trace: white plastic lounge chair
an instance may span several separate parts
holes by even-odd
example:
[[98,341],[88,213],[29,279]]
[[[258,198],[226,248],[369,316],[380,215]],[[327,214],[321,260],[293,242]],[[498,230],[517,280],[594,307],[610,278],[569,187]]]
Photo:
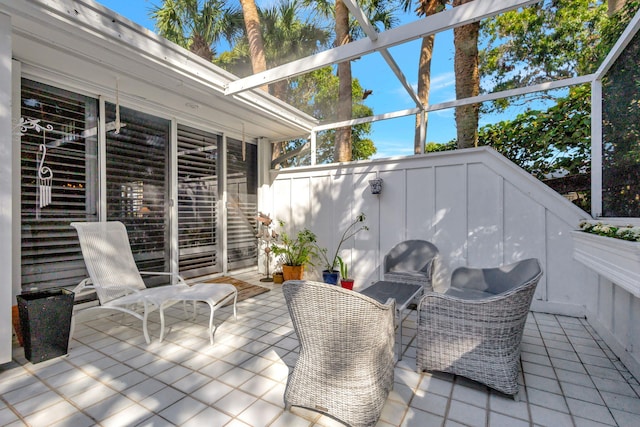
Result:
[[[206,301],[211,307],[210,329],[211,343],[213,343],[212,332],[213,312],[216,307],[226,302],[238,292],[233,285],[213,284],[198,285],[189,287],[179,275],[165,272],[143,272],[139,271],[134,260],[125,226],[120,222],[89,222],[85,223],[75,222],[70,224],[77,230],[85,263],[90,277],[82,281],[73,291],[76,295],[95,289],[100,305],[87,309],[110,309],[124,312],[142,320],[145,340],[150,343],[147,322],[149,313],[158,308],[165,308],[177,301],[194,301],[194,320],[196,313],[196,301]],[[171,276],[172,285],[147,288],[142,279],[142,274]],[[161,337],[164,336],[164,315],[161,311]]]

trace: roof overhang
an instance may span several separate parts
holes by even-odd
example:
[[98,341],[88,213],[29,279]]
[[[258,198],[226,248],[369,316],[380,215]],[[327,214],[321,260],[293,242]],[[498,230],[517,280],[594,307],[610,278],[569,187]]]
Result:
[[95,94],[114,98],[117,80],[121,103],[147,104],[171,117],[183,118],[193,123],[203,123],[212,128],[237,135],[241,134],[247,138],[265,138],[275,141],[308,136],[312,128],[318,124],[317,120],[259,89],[248,91],[230,96],[224,94],[225,86],[239,78],[233,75],[91,0],[62,0],[53,2],[44,0],[0,0],[0,11],[11,16],[12,28],[13,58],[21,62],[26,69],[52,76],[59,75],[66,81],[74,82],[85,92],[94,90]]

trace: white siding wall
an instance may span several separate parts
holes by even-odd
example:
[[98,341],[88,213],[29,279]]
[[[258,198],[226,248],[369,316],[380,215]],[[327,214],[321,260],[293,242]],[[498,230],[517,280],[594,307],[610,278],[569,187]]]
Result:
[[[381,278],[381,264],[384,256],[392,246],[405,239],[426,239],[436,244],[442,254],[435,286],[439,291],[447,287],[451,271],[458,266],[490,267],[530,257],[539,258],[545,274],[536,290],[533,310],[578,316],[590,315],[607,336],[612,346],[626,353],[631,362],[639,360],[640,332],[640,302],[615,286],[598,281],[598,276],[572,258],[572,241],[569,234],[587,214],[491,149],[479,148],[402,158],[272,171],[272,192],[265,212],[286,221],[289,233],[306,225],[318,234],[321,245],[333,250],[345,226],[360,212],[366,213],[370,231],[361,233],[345,246],[343,254],[350,255],[352,275],[356,278],[355,289],[362,289]],[[376,176],[384,179],[382,195],[371,195],[367,181]],[[319,268],[307,272],[307,278],[320,279]]]
[[0,364],[11,360],[11,339],[12,335],[11,312],[11,305],[16,302],[12,290],[12,241],[13,211],[12,198],[13,174],[12,169],[13,159],[12,128],[12,58],[11,18],[4,14],[0,13],[0,165],[3,165],[0,169]]

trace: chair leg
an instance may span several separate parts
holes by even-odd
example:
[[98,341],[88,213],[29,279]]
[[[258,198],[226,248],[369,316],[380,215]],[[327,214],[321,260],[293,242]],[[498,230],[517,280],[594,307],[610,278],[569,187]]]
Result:
[[237,297],[238,295],[237,288],[234,292],[234,301],[233,306],[234,320],[237,321],[237,309],[236,311]]
[[[160,332],[159,342],[162,342],[164,337],[165,329],[165,323],[164,308],[164,304],[161,304],[159,308],[161,325]],[[185,315],[186,313],[186,306],[185,308]]]
[[209,330],[210,344],[213,345],[214,341],[214,332],[215,334],[214,325],[214,317],[215,309],[213,304],[208,301],[206,302],[209,304],[210,308]]
[[[145,306],[145,308],[143,320],[143,331],[146,343],[149,344],[150,344],[151,341],[149,336],[147,324],[148,316],[148,311]],[[163,322],[164,322],[163,318],[162,321]]]

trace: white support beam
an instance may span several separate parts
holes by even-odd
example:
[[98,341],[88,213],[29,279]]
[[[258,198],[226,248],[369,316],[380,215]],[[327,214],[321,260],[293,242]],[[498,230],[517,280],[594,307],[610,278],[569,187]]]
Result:
[[[378,38],[378,33],[375,27],[370,22],[360,7],[356,4],[354,0],[342,0],[351,13],[359,23],[365,33],[372,41],[376,41]],[[394,59],[387,49],[384,48],[379,51],[383,57],[409,95],[414,101],[417,107],[420,107],[422,104],[418,97]]]
[[234,94],[281,80],[301,75],[328,65],[335,64],[354,59],[373,52],[453,28],[480,21],[485,18],[539,2],[541,0],[502,0],[498,2],[493,0],[475,0],[475,1],[447,10],[438,13],[413,22],[378,34],[377,40],[366,38],[307,57],[228,83],[225,91],[226,95]]
[[422,103],[402,72],[397,64],[387,49],[382,49],[380,52],[383,57],[394,73],[398,79],[409,95],[413,100],[417,107],[421,107]]
[[421,107],[412,109],[402,110],[378,115],[344,121],[325,124],[313,128],[313,132],[319,132],[324,130],[335,129],[343,127],[389,119],[407,116],[410,115],[414,115],[422,111]]
[[435,104],[426,108],[425,111],[429,112],[451,108],[466,105],[480,103],[488,101],[522,95],[576,85],[590,83],[594,80],[594,74],[587,75],[571,78],[543,83],[535,85],[476,96],[460,100],[456,100]]
[[376,41],[378,37],[378,33],[374,26],[370,22],[368,18],[354,0],[343,0],[343,2],[350,12],[355,18],[358,22],[365,33],[372,41]]
[[544,83],[527,87],[496,92],[463,99],[440,103],[429,106],[425,109],[419,108],[404,110],[372,116],[344,121],[325,124],[314,127],[313,130],[315,132],[360,124],[395,118],[418,114],[423,111],[430,112],[466,105],[478,103],[504,98],[532,93],[587,83],[591,83],[594,79],[594,74],[589,74],[584,76]]

